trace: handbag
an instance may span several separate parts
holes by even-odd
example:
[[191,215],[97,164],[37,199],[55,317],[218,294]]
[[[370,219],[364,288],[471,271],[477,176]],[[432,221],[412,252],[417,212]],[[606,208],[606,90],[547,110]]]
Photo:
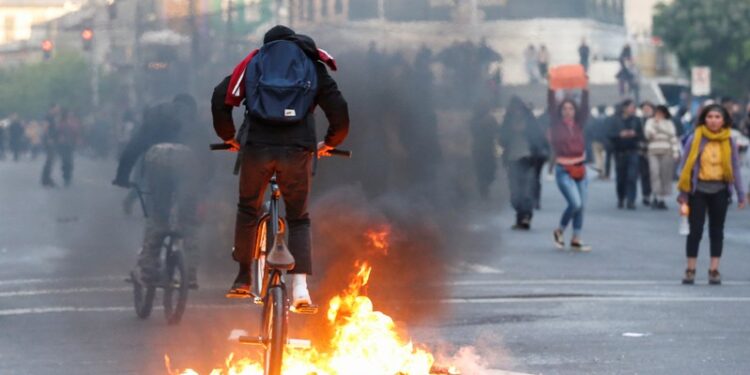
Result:
[[580,181],[584,179],[586,175],[586,169],[583,163],[568,165],[562,165],[566,171],[570,176],[572,178],[576,181]]

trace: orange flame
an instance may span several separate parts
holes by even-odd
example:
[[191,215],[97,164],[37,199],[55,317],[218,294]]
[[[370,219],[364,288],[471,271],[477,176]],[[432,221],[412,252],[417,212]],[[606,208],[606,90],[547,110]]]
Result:
[[[329,346],[330,352],[322,353],[313,348],[302,351],[287,347],[284,358],[283,375],[352,375],[390,375],[394,374],[411,375],[428,375],[434,363],[434,356],[423,349],[417,347],[410,341],[399,336],[395,322],[387,315],[374,309],[373,302],[365,295],[364,290],[368,283],[372,268],[367,262],[356,262],[357,272],[343,292],[329,301],[327,315],[328,324],[333,328],[333,336]],[[232,354],[226,359],[225,369],[214,369],[209,375],[263,375],[262,362],[244,358],[236,361]],[[389,229],[378,231],[368,231],[367,235],[374,247],[387,251]],[[199,375],[193,370],[188,369],[179,374],[183,375]],[[169,361],[166,357],[166,366],[170,368]]]
[[384,255],[388,255],[389,246],[390,226],[384,226],[378,230],[370,230],[366,231],[365,235],[369,242],[369,245],[378,250],[382,251]]

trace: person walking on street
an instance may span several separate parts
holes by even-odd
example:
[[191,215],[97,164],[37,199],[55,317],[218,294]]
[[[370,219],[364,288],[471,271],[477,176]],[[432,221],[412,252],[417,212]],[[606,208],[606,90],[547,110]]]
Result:
[[694,283],[699,246],[702,238],[706,215],[708,219],[711,259],[708,274],[710,285],[721,285],[719,267],[723,249],[724,225],[732,192],[736,193],[740,210],[745,207],[745,198],[736,146],[730,135],[732,124],[731,116],[721,105],[712,104],[705,107],[700,114],[695,131],[687,140],[684,147],[678,188],[680,193],[677,201],[681,204],[687,204],[690,210],[688,218],[690,229],[686,244],[687,266],[682,282],[689,285]]
[[654,117],[647,120],[644,130],[645,137],[647,142],[648,162],[653,190],[653,201],[651,204],[652,208],[666,210],[666,198],[670,196],[672,192],[672,186],[675,168],[675,163],[679,158],[680,144],[676,134],[676,130],[667,106],[661,105],[656,108]]
[[581,241],[581,233],[583,226],[584,213],[588,184],[585,165],[585,148],[584,129],[590,109],[588,104],[589,96],[588,87],[584,87],[582,94],[580,107],[571,99],[565,99],[557,106],[554,89],[549,88],[548,93],[548,109],[550,117],[550,127],[547,134],[555,156],[555,176],[557,184],[568,205],[562,215],[559,226],[553,233],[555,245],[562,250],[565,246],[564,232],[571,220],[573,221],[573,234],[570,245],[574,251],[590,251],[591,247]]
[[20,155],[23,150],[25,146],[24,132],[24,128],[23,124],[16,113],[13,113],[10,118],[10,123],[8,127],[9,143],[9,147],[12,154],[15,162],[19,161]]
[[590,120],[590,124],[587,129],[591,139],[591,146],[594,168],[598,174],[598,179],[605,180],[608,178],[607,171],[607,165],[608,151],[610,148],[609,132],[607,127],[608,123],[605,112],[606,110],[604,105],[599,105],[596,109],[596,114],[594,118]]
[[[640,143],[639,170],[639,176],[643,206],[649,206],[651,203],[652,187],[652,183],[649,164],[649,160],[647,140],[643,138]],[[645,123],[654,116],[655,108],[653,103],[647,101],[642,103],[640,107],[641,111],[641,124],[643,127]]]
[[539,80],[539,72],[538,61],[537,59],[538,55],[535,46],[530,44],[527,48],[524,53],[524,59],[525,69],[531,84],[536,84]]
[[550,58],[549,53],[545,45],[543,43],[540,47],[537,59],[538,62],[539,72],[542,79],[546,80],[548,75]]
[[535,188],[537,172],[536,167],[536,161],[541,158],[546,158],[548,153],[545,135],[537,124],[536,119],[531,111],[519,97],[514,96],[511,100],[500,132],[500,141],[503,148],[503,161],[508,174],[508,179],[511,196],[511,203],[516,212],[516,221],[512,229],[519,230],[529,230],[530,228],[536,201]]
[[58,149],[59,127],[62,120],[62,110],[60,106],[56,104],[50,108],[46,117],[46,129],[43,136],[43,141],[46,158],[42,171],[41,184],[45,187],[55,187],[56,185],[52,179],[51,174],[53,165],[58,156]]
[[639,118],[635,115],[636,109],[634,102],[628,98],[620,105],[616,114],[612,119],[610,130],[615,153],[616,173],[616,190],[618,202],[618,208],[623,209],[627,200],[627,208],[631,210],[636,209],[635,203],[637,191],[637,185],[640,162],[639,155],[640,141],[643,137],[642,125]]
[[479,193],[481,198],[486,201],[489,197],[489,187],[495,181],[497,165],[496,158],[496,148],[499,128],[496,120],[492,112],[492,107],[487,99],[476,106],[471,123],[472,147],[472,156]]
[[579,60],[584,69],[584,71],[588,73],[590,61],[590,49],[586,42],[585,38],[583,38],[578,50],[579,56]]

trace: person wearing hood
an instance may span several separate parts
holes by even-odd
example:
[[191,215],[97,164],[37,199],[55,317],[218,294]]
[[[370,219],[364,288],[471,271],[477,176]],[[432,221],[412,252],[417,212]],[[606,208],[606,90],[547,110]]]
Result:
[[536,161],[540,159],[547,159],[549,152],[549,147],[544,133],[538,124],[532,112],[520,98],[514,96],[510,101],[500,132],[500,140],[503,150],[503,161],[508,174],[508,180],[511,196],[511,203],[516,212],[516,221],[512,228],[516,230],[530,230],[531,222],[536,201],[535,193],[536,175]]
[[[214,128],[218,136],[234,151],[240,151],[241,163],[239,189],[239,200],[236,223],[233,258],[239,265],[239,271],[227,295],[230,298],[246,298],[250,296],[250,282],[261,282],[250,278],[250,268],[258,224],[261,216],[265,192],[271,178],[275,173],[284,201],[289,233],[288,245],[295,261],[295,266],[290,272],[293,282],[292,303],[295,307],[311,303],[306,276],[312,273],[311,224],[308,209],[309,194],[311,189],[313,156],[330,156],[329,151],[343,142],[348,133],[349,125],[348,106],[335,81],[328,72],[327,67],[336,70],[334,59],[324,51],[319,49],[310,37],[296,33],[290,28],[280,25],[272,28],[265,34],[263,42],[265,46],[277,41],[290,41],[295,43],[314,64],[317,77],[317,88],[313,105],[299,123],[274,123],[247,113],[238,135],[232,120],[232,108],[244,102],[250,109],[252,92],[244,92],[246,73],[253,58],[258,52],[254,51],[236,67],[232,75],[225,77],[214,90],[211,102]],[[321,106],[330,125],[323,141],[317,144],[313,111],[316,106]]]

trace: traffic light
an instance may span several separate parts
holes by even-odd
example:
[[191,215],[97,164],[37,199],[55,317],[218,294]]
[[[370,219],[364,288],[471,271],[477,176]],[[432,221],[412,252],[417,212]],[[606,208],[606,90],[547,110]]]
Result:
[[48,39],[45,39],[42,43],[41,45],[43,53],[43,56],[44,60],[49,60],[51,56],[52,51],[54,47],[54,45],[52,41]]
[[92,45],[94,34],[93,30],[91,28],[87,27],[82,30],[81,35],[82,40],[83,44],[83,49],[86,51],[91,51],[92,49]]

